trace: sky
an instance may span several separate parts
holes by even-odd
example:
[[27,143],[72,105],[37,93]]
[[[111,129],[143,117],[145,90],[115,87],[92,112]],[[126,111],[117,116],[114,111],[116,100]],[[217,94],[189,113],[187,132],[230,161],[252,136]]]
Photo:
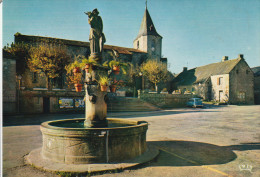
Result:
[[[192,68],[212,63],[220,62],[223,56],[228,56],[230,60],[237,58],[239,54],[244,54],[244,57],[250,67],[260,66],[260,0],[148,0],[147,7],[157,31],[163,37],[162,48],[162,56],[168,58],[169,70],[174,73],[180,73],[184,67]],[[133,40],[137,37],[145,9],[145,0],[49,0],[3,0],[3,46],[14,41],[14,33],[19,32],[25,35],[35,35],[58,38],[82,41],[88,42],[90,27],[87,21],[89,19],[83,12],[91,11],[95,8],[98,9],[103,20],[103,30],[106,37],[106,44],[133,48]]]

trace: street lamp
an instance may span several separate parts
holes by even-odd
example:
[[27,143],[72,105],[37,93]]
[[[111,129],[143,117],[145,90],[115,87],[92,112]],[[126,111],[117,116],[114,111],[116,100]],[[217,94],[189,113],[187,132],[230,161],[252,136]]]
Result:
[[18,85],[17,98],[17,111],[19,114],[20,110],[19,108],[20,94],[21,82],[22,76],[20,75],[17,76],[18,81]]
[[139,76],[143,77],[142,78],[142,90],[144,90],[144,77],[142,72],[139,72]]

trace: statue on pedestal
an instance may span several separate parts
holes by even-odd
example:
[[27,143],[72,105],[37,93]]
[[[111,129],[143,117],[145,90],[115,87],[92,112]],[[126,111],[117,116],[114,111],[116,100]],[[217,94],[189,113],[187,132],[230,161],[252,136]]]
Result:
[[86,111],[85,117],[86,119],[84,123],[86,127],[107,127],[107,122],[106,118],[107,114],[107,91],[101,91],[97,81],[101,75],[108,75],[108,69],[101,66],[102,62],[102,52],[105,41],[105,36],[103,32],[103,25],[102,18],[98,15],[99,13],[97,9],[95,9],[91,12],[85,12],[88,16],[88,22],[91,27],[89,36],[90,46],[90,50],[91,52],[90,57],[98,62],[100,66],[92,66],[92,70],[90,73],[86,73],[85,78],[85,89],[86,93],[85,100]]
[[91,12],[86,12],[84,13],[88,15],[88,22],[90,25],[91,26],[89,38],[90,43],[91,57],[98,61],[100,61],[102,57],[102,54],[103,46],[106,40],[103,31],[103,25],[102,18],[98,15],[99,13],[97,9],[95,9]]

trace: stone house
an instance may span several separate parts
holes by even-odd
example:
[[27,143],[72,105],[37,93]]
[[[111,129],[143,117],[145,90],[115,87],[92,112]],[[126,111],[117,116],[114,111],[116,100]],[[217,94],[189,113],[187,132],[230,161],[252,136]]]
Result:
[[222,61],[220,62],[198,67],[188,70],[185,66],[183,71],[177,75],[173,82],[175,89],[180,91],[184,93],[189,93],[191,92],[205,100],[214,100],[220,102],[227,102],[231,104],[254,104],[254,81],[253,83],[254,76],[252,71],[244,59],[242,54],[240,54],[237,59],[229,60],[227,56],[223,57]]
[[260,104],[260,66],[258,67],[251,68],[254,73],[254,94],[255,104]]

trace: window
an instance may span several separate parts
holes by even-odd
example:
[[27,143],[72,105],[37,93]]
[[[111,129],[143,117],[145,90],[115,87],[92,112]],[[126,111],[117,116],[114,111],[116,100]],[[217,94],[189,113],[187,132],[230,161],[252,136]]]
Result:
[[239,72],[238,68],[236,71],[237,75]]
[[38,73],[34,72],[32,74],[32,82],[35,83],[37,82],[37,74]]
[[219,77],[217,81],[217,85],[222,85],[223,83],[223,77]]
[[246,74],[249,74],[249,70],[246,70]]
[[139,41],[137,41],[137,49],[139,49]]
[[155,40],[152,40],[151,48],[152,52],[152,55],[155,55]]

